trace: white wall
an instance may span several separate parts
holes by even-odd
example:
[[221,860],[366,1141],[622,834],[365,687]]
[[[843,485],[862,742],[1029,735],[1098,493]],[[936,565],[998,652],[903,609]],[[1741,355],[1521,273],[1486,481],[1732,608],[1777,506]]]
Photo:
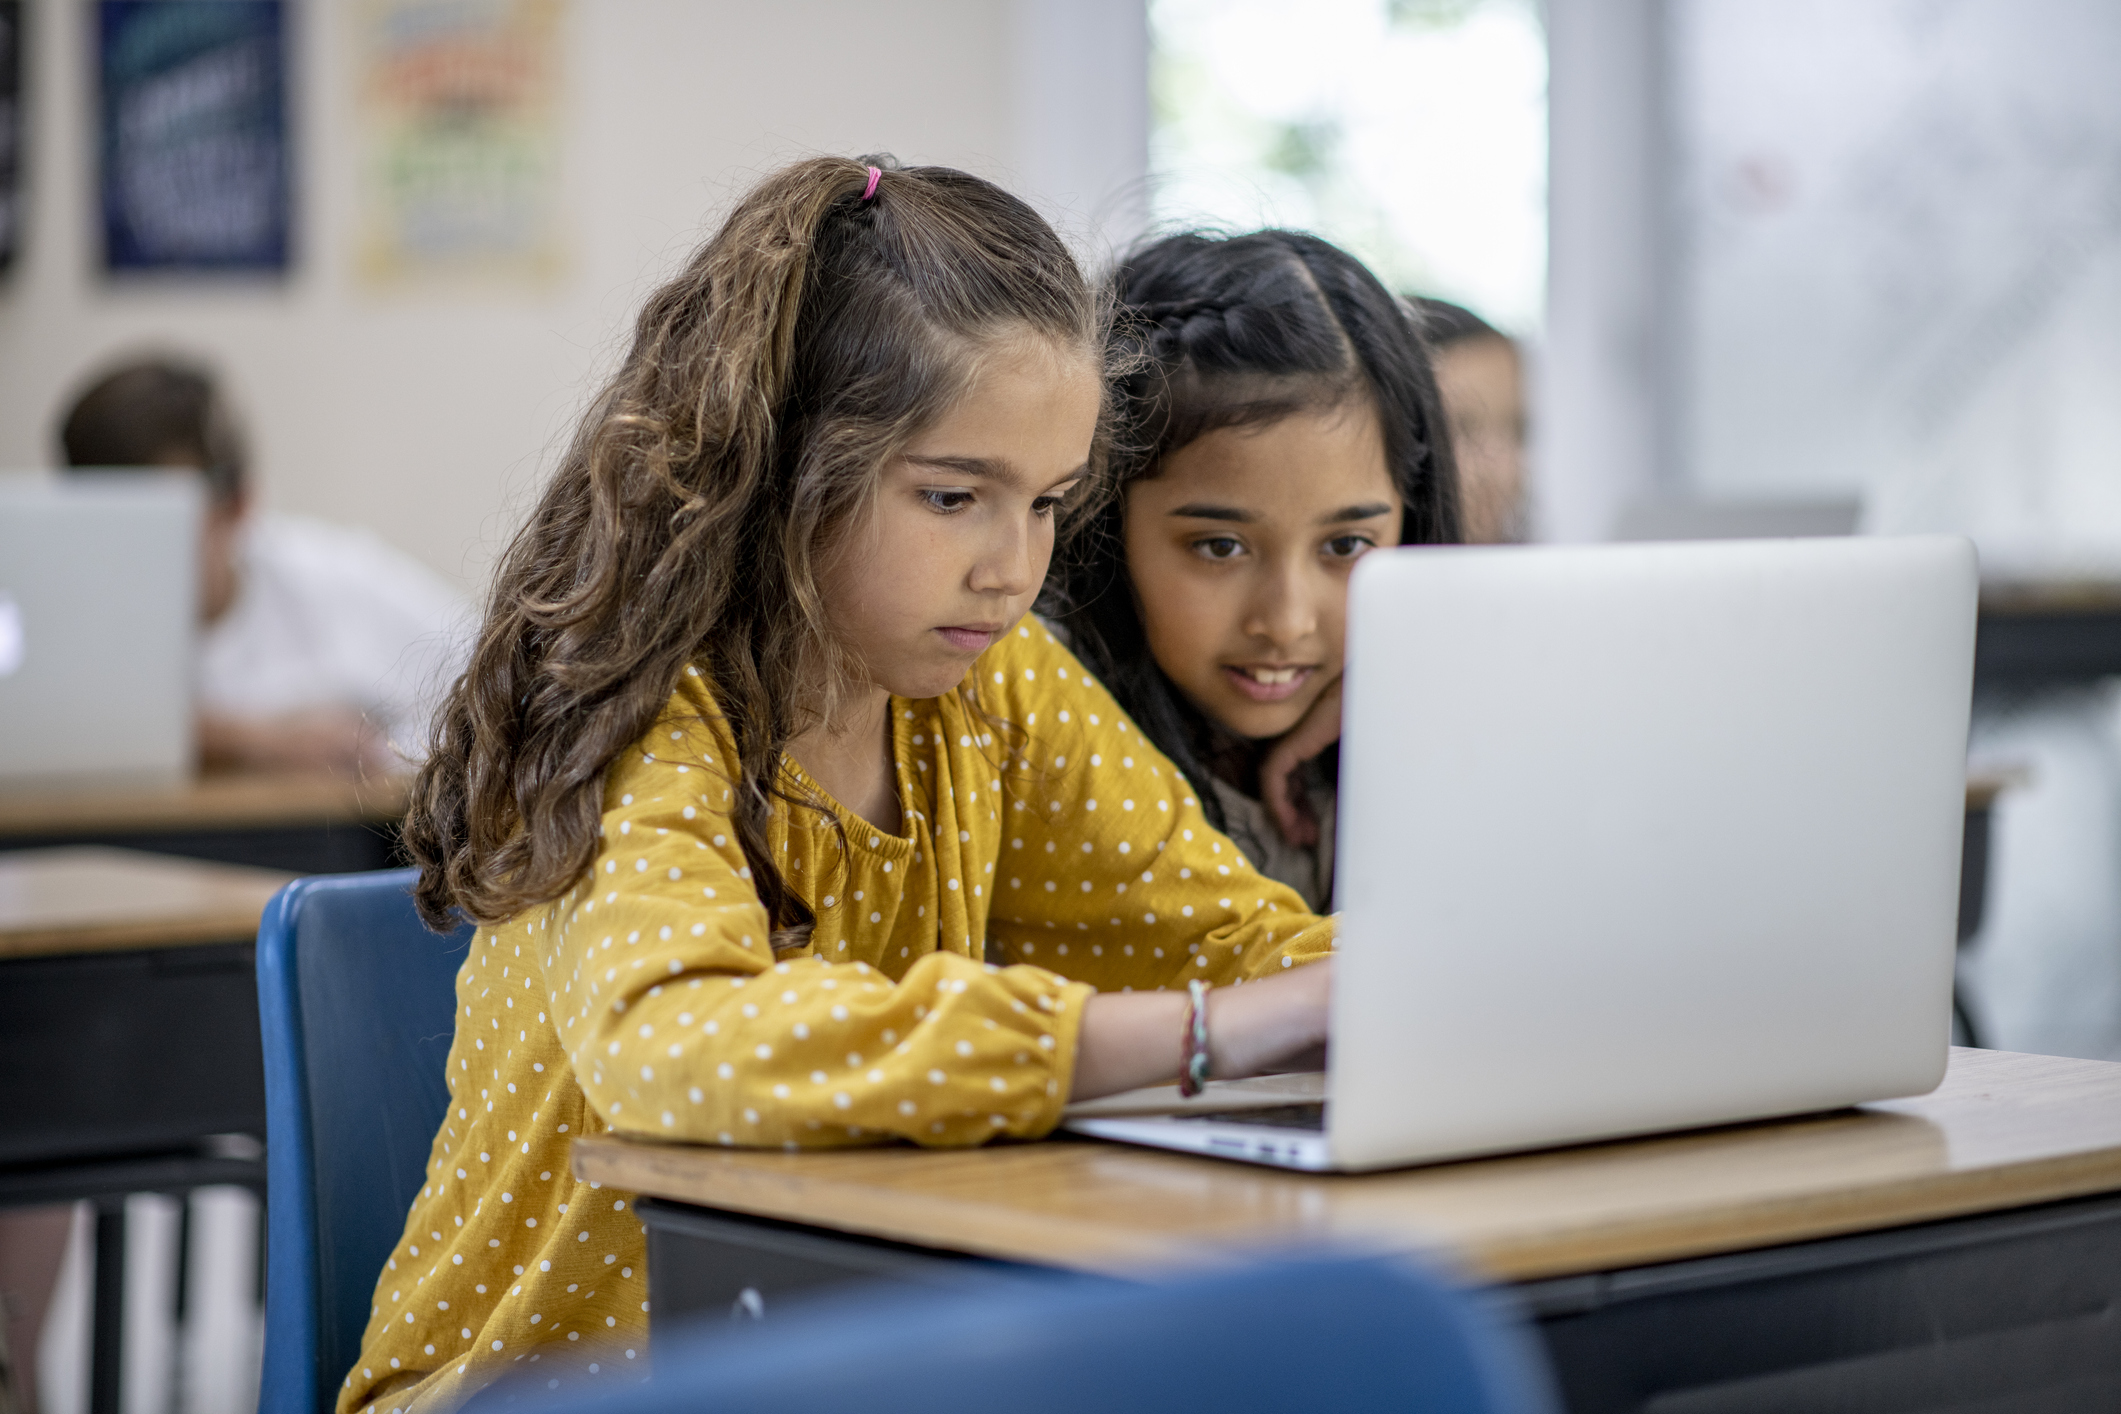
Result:
[[197,350],[219,361],[249,422],[258,488],[266,505],[369,526],[469,586],[479,583],[649,289],[704,236],[734,194],[778,161],[810,152],[890,151],[905,161],[955,164],[996,179],[1034,200],[1088,249],[1097,216],[1131,236],[1147,161],[1146,27],[1140,0],[773,0],[575,0],[565,52],[570,273],[547,294],[383,295],[354,284],[350,230],[355,202],[348,6],[324,2],[299,6],[294,71],[299,228],[297,269],[285,281],[106,282],[95,271],[88,5],[31,0],[28,246],[0,291],[0,467],[55,459],[55,418],[85,372],[120,350],[152,344]]
[[1662,439],[1658,396],[1662,339],[1659,197],[1659,0],[1547,0],[1550,150],[1547,315],[1536,378],[1535,520],[1540,539],[1571,541],[1604,539],[1623,505],[1651,491],[1657,483]]

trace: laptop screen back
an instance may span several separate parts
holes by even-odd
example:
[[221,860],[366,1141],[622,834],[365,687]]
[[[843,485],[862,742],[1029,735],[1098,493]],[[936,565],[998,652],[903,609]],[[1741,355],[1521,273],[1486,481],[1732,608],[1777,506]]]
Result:
[[1927,1091],[1942,1076],[1948,1035],[1976,589],[1971,545],[1942,537],[1524,549],[1423,548],[1372,553],[1356,569],[1351,596],[1337,875],[1343,930],[1336,985],[1331,1087],[1334,1159],[1358,1167],[1752,1118]]
[[21,785],[88,779],[169,780],[189,774],[194,758],[191,698],[198,595],[197,555],[203,492],[195,477],[113,473],[0,473],[0,732],[0,784]]

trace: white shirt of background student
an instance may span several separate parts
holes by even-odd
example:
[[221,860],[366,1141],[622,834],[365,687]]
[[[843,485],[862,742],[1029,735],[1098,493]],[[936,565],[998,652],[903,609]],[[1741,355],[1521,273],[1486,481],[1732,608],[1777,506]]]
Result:
[[209,491],[200,540],[198,727],[201,760],[208,766],[321,769],[352,775],[401,770],[423,754],[429,716],[460,664],[470,625],[468,607],[440,576],[366,532],[285,516],[253,513],[241,430],[210,369],[188,356],[152,354],[111,366],[76,398],[62,420],[58,440],[71,467],[136,468],[146,475],[197,471]]
[[350,773],[401,770],[422,756],[431,713],[460,665],[470,612],[462,599],[439,575],[368,531],[275,513],[248,513],[241,501],[210,516],[204,547],[198,694],[201,753],[211,763],[260,766],[317,767]]

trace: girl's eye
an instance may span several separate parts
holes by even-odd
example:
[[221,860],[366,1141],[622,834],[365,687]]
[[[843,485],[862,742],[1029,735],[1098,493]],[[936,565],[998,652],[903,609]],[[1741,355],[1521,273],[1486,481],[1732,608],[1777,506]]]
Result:
[[1192,548],[1203,557],[1212,560],[1229,560],[1243,551],[1242,543],[1234,537],[1220,536],[1195,541]]
[[1035,499],[1032,506],[1034,514],[1041,516],[1050,516],[1065,497],[1058,495],[1046,495]]
[[974,500],[973,493],[965,490],[922,490],[919,494],[936,512],[943,514],[952,514],[962,510]]
[[1375,542],[1365,535],[1350,534],[1336,537],[1326,542],[1325,549],[1328,557],[1340,559],[1352,559],[1375,547]]

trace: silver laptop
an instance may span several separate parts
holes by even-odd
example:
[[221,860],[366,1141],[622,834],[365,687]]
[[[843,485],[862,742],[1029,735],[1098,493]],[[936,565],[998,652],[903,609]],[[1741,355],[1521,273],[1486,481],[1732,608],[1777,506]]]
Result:
[[194,762],[192,699],[202,489],[196,477],[179,474],[0,472],[0,787],[101,780],[138,782],[181,779]]
[[1372,1169],[1760,1118],[1927,1092],[1943,1077],[1949,1032],[1977,583],[1973,549],[1964,539],[1929,537],[1538,548],[1391,550],[1365,556],[1352,577],[1335,898],[1342,914],[1328,1073],[1223,1084],[1179,1107],[1168,1088],[1070,1107],[1069,1127],[1085,1133],[1304,1169]]

